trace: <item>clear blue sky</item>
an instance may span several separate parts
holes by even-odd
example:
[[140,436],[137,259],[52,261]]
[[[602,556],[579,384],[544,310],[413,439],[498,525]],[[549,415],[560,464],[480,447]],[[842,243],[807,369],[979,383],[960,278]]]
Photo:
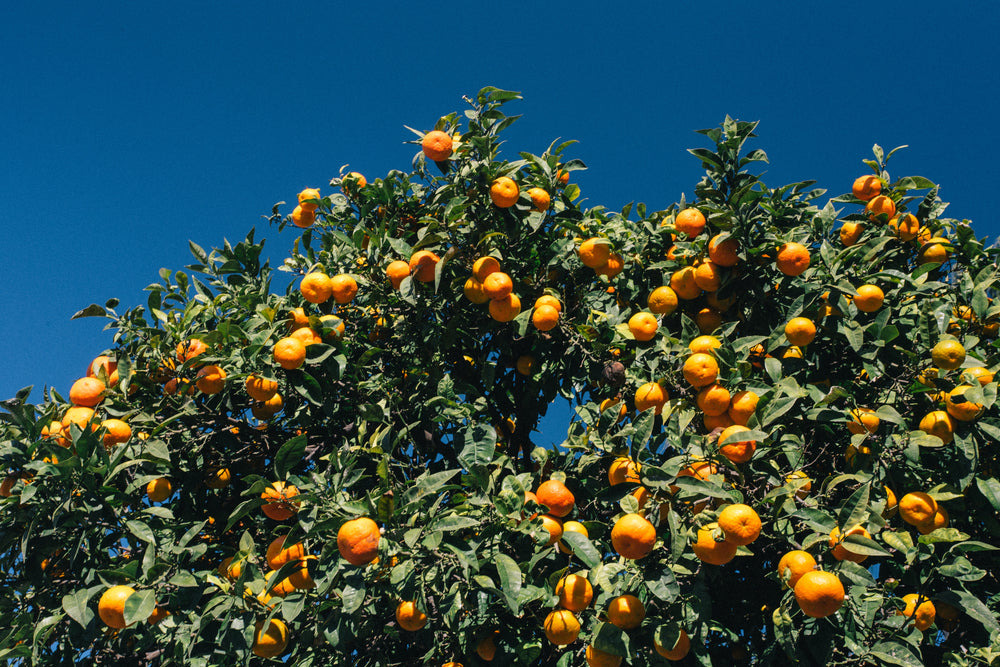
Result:
[[23,387],[52,385],[65,395],[91,358],[112,343],[100,320],[68,320],[78,308],[116,296],[124,306],[145,303],[143,287],[156,280],[159,267],[180,268],[189,261],[188,238],[207,248],[241,238],[255,225],[278,261],[293,242],[293,229],[279,235],[261,220],[278,200],[291,201],[303,186],[323,186],[345,164],[374,178],[392,169],[408,169],[414,150],[403,124],[429,129],[441,114],[465,108],[460,98],[488,84],[523,92],[525,99],[509,108],[524,115],[508,136],[511,149],[540,152],[557,136],[581,141],[570,152],[591,167],[576,179],[590,204],[617,208],[634,199],[659,208],[693,193],[700,166],[684,149],[703,144],[693,130],[717,125],[727,113],[742,120],[761,120],[758,144],[772,159],[765,181],[775,184],[814,178],[834,196],[847,190],[874,144],[911,147],[894,158],[893,176],[921,174],[940,183],[952,217],[973,219],[981,236],[999,234],[992,203],[1000,168],[993,155],[993,117],[1000,99],[996,3],[722,3],[633,3],[617,14],[618,5],[558,4],[465,4],[444,10],[434,3],[283,3],[255,2],[7,3],[0,17],[0,197],[3,237],[0,247],[0,340],[5,348],[0,373],[0,399]]

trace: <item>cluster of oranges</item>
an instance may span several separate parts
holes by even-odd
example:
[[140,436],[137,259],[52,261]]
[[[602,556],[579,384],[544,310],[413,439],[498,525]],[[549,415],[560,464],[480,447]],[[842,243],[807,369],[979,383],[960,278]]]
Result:
[[467,299],[475,304],[481,304],[488,303],[489,312],[491,317],[498,322],[508,322],[514,319],[521,311],[521,302],[519,296],[513,292],[513,282],[510,275],[500,270],[500,263],[495,257],[485,256],[477,259],[473,264],[472,275],[466,280],[463,290]]

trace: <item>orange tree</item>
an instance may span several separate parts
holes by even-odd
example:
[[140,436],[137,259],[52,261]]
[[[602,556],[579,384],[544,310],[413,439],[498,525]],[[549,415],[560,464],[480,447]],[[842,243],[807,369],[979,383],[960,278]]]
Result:
[[[114,301],[77,314],[107,317],[115,341],[66,395],[50,389],[41,404],[28,404],[29,387],[5,403],[0,431],[0,555],[4,588],[0,655],[12,664],[225,665],[279,660],[298,665],[499,664],[994,664],[1000,654],[998,563],[998,463],[996,250],[984,246],[967,222],[946,218],[936,185],[923,177],[890,178],[881,147],[849,192],[826,202],[810,181],[771,189],[754,171],[766,154],[745,148],[756,124],[730,120],[702,133],[710,147],[691,150],[706,172],[690,199],[661,210],[581,208],[566,143],[512,160],[499,154],[501,132],[513,121],[502,109],[516,94],[490,88],[419,136],[412,170],[370,180],[353,172],[331,180],[332,191],[304,189],[295,208],[275,206],[271,224],[300,234],[275,275],[254,235],[207,253],[191,243],[196,263],[149,286],[148,305],[117,314]],[[539,447],[538,420],[566,398],[572,406],[556,447]]]

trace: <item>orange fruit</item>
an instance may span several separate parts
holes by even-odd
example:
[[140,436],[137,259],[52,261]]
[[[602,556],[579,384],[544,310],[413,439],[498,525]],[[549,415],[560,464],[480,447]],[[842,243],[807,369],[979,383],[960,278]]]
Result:
[[640,483],[639,473],[641,469],[641,465],[630,458],[624,457],[617,457],[612,463],[608,472],[608,480],[611,487],[625,482]]
[[556,174],[556,180],[560,186],[564,186],[568,184],[569,178],[569,172],[559,169]]
[[656,529],[646,518],[639,514],[632,513],[624,515],[617,520],[612,529],[611,534],[612,545],[615,551],[624,558],[632,560],[639,559],[647,555],[652,549],[656,541]]
[[674,225],[678,232],[686,234],[689,238],[693,238],[699,235],[703,232],[706,225],[706,220],[704,215],[696,208],[688,208],[681,211],[676,215]]
[[962,344],[954,340],[941,340],[931,349],[931,356],[934,363],[938,368],[945,370],[953,370],[959,368],[965,360],[966,352]]
[[474,261],[473,268],[473,277],[480,282],[484,282],[489,275],[500,270],[500,266],[499,262],[495,257],[489,256],[483,256]]
[[587,645],[584,655],[588,667],[620,667],[622,661],[622,657],[605,652],[598,649],[592,645]]
[[238,560],[234,561],[234,557],[227,557],[222,562],[217,569],[218,573],[222,576],[232,581],[238,580],[242,573],[243,569],[243,560]]
[[556,309],[561,315],[562,306],[558,298],[548,294],[544,294],[537,298],[533,307],[538,308],[542,306],[550,306]]
[[513,284],[510,276],[504,272],[494,271],[488,275],[482,283],[484,294],[491,299],[502,299],[508,296],[513,291]]
[[[611,253],[606,263],[602,266],[595,269],[595,274],[606,276],[611,279],[618,275],[624,268],[623,258],[618,253]],[[609,288],[609,292],[613,290],[613,288]]]
[[907,213],[900,215],[896,215],[889,220],[888,226],[892,234],[896,236],[903,241],[910,241],[916,238],[920,229],[919,220],[912,214]]
[[402,260],[395,260],[386,267],[385,272],[391,283],[394,289],[399,289],[403,280],[410,275],[410,268],[408,263]]
[[262,506],[262,510],[266,516],[276,521],[284,521],[295,515],[298,511],[300,502],[290,500],[297,496],[299,492],[295,486],[282,481],[274,481],[260,496],[265,502]]
[[598,269],[606,265],[611,255],[611,247],[605,239],[594,237],[582,242],[578,250],[578,254],[583,264],[588,267],[594,269]]
[[147,619],[147,622],[151,625],[156,625],[168,616],[170,615],[170,611],[162,607],[156,606]]
[[881,191],[882,183],[875,175],[866,175],[857,178],[852,185],[852,193],[856,198],[866,202],[879,195]]
[[650,408],[655,408],[655,414],[661,414],[663,407],[668,399],[668,395],[661,385],[655,382],[650,382],[642,385],[636,390],[634,400],[637,411],[642,412]]
[[317,344],[322,342],[322,337],[309,327],[303,327],[298,329],[297,329],[290,334],[289,338],[293,338],[299,341],[306,346]]
[[897,498],[892,490],[888,486],[883,486],[886,493],[886,504],[883,513],[885,515],[893,514],[898,508]]
[[298,206],[307,211],[315,211],[318,207],[321,196],[319,190],[314,188],[306,188],[300,192],[297,197]]
[[831,531],[829,537],[829,546],[832,551],[832,555],[838,560],[847,560],[857,563],[861,563],[867,559],[867,555],[852,552],[843,543],[845,538],[850,535],[860,535],[870,539],[872,535],[861,525],[859,524],[854,526],[842,534],[839,527],[835,526]]
[[288,629],[284,622],[276,618],[269,619],[266,626],[260,621],[256,623],[252,653],[258,657],[271,658],[281,655],[286,649],[289,637]]
[[849,222],[844,222],[839,232],[839,236],[842,244],[847,248],[856,244],[864,230],[863,225],[853,222],[847,221]]
[[778,564],[778,572],[779,576],[785,585],[793,589],[801,577],[807,572],[813,571],[816,568],[817,564],[813,556],[807,552],[802,550],[793,550],[783,555]]
[[515,181],[508,177],[499,177],[492,182],[490,189],[490,196],[493,203],[499,208],[510,208],[517,202],[519,195],[519,188]]
[[494,636],[500,633],[497,630],[494,634],[488,635],[479,642],[476,648],[477,655],[483,660],[488,662],[492,661],[495,657],[497,649],[495,642]]
[[973,387],[969,385],[963,384],[957,386],[947,394],[946,410],[951,417],[962,422],[967,422],[976,420],[983,413],[984,405],[965,399],[964,393]]
[[103,444],[106,449],[110,449],[115,446],[127,442],[131,437],[132,433],[132,429],[125,421],[118,419],[107,419],[101,422],[101,427],[105,429],[105,433],[102,439]]
[[198,372],[197,377],[196,386],[202,393],[210,395],[219,393],[225,388],[225,380],[227,375],[224,369],[216,365],[210,365],[202,367]]
[[922,534],[928,534],[940,528],[946,528],[949,524],[949,513],[943,506],[939,505],[934,515],[926,522],[917,526],[918,531]]
[[499,322],[508,322],[514,319],[520,313],[521,305],[519,297],[515,294],[511,293],[505,297],[498,299],[491,299],[489,303],[489,311],[492,318]]
[[613,599],[608,603],[607,614],[609,622],[618,627],[626,630],[633,629],[639,626],[645,617],[645,607],[639,598],[631,594],[624,594]]
[[358,286],[354,278],[346,274],[340,274],[331,278],[332,295],[338,304],[347,304],[353,300],[358,291]]
[[833,614],[841,608],[846,594],[843,585],[835,574],[819,570],[811,570],[801,575],[794,587],[794,595],[801,610],[808,616],[815,618],[824,618]]
[[690,640],[688,635],[684,629],[681,629],[679,636],[674,647],[668,649],[654,641],[654,647],[658,654],[667,659],[673,661],[680,661],[687,655],[690,649]]
[[321,325],[324,330],[329,329],[329,332],[324,334],[323,340],[328,343],[336,341],[342,338],[346,328],[344,322],[337,315],[328,314],[320,316],[319,320]]
[[875,285],[867,284],[857,288],[857,296],[853,297],[853,302],[858,309],[863,312],[869,313],[877,311],[883,305],[884,299],[884,294],[881,288]]
[[922,418],[918,428],[929,435],[933,435],[939,437],[946,444],[952,443],[954,436],[954,424],[949,413],[941,410],[937,410],[929,413]]
[[932,237],[923,243],[919,252],[918,259],[920,263],[943,263],[948,261],[951,251],[951,244],[945,237]]
[[680,269],[672,274],[670,280],[670,287],[680,299],[687,300],[692,300],[698,297],[702,291],[697,282],[696,277],[696,269],[691,266],[687,266]]
[[599,408],[602,413],[618,404],[619,406],[618,415],[616,422],[622,421],[627,413],[627,408],[625,404],[620,402],[620,398],[609,398],[601,401]]
[[589,606],[593,597],[593,587],[587,578],[576,574],[570,574],[561,578],[557,583],[554,591],[559,599],[559,606],[574,612],[581,611]]
[[209,472],[206,478],[205,485],[211,489],[221,489],[227,487],[231,482],[231,474],[228,468],[222,467]]
[[287,370],[296,369],[302,366],[305,360],[306,352],[305,346],[300,340],[290,337],[281,338],[274,346],[273,351],[274,360],[283,368]]
[[305,327],[309,325],[309,316],[305,313],[303,308],[299,307],[292,309],[289,313],[289,318],[288,327],[291,332],[299,328]]
[[723,234],[718,234],[709,241],[708,250],[709,259],[717,265],[727,267],[735,266],[739,260],[738,254],[739,250],[739,245],[737,241],[734,237],[729,237],[724,240],[720,240]]
[[727,458],[734,463],[745,463],[751,460],[756,449],[757,444],[754,440],[725,442],[732,435],[751,430],[744,426],[734,424],[724,429],[718,438],[720,452]]
[[699,528],[697,536],[697,541],[691,546],[697,558],[706,563],[716,565],[723,565],[729,562],[734,558],[737,551],[738,545],[730,541],[715,541],[712,530],[705,528]]
[[717,311],[710,308],[704,308],[699,310],[694,319],[699,331],[703,334],[708,334],[715,331],[721,327],[722,323],[722,315]]
[[739,546],[750,544],[758,538],[761,530],[761,519],[755,510],[746,504],[730,504],[723,508],[717,519],[719,526],[724,532],[726,540]]
[[[576,521],[567,521],[562,524],[562,536],[569,532],[581,534],[586,537],[589,537],[589,533],[584,525]],[[560,540],[558,544],[559,551],[567,554],[572,553],[572,548],[564,541]]]
[[549,508],[549,513],[557,517],[564,517],[571,512],[575,504],[575,499],[573,495],[563,482],[554,479],[550,479],[540,484],[535,493],[538,503]]
[[694,353],[699,353],[712,354],[712,351],[721,347],[722,343],[717,337],[710,335],[701,335],[692,339],[688,345],[689,350]]
[[902,611],[897,610],[896,614],[905,616],[910,619],[907,625],[911,624],[922,632],[929,628],[934,623],[936,612],[934,605],[927,597],[914,593],[910,593],[902,597],[905,606]]
[[445,132],[438,130],[432,130],[424,135],[421,142],[422,150],[427,159],[437,162],[447,160],[451,156],[453,148],[453,138]]
[[530,376],[534,373],[536,359],[532,356],[528,355],[522,355],[516,360],[515,367],[518,373],[525,376]]
[[532,210],[538,212],[544,212],[548,210],[551,200],[549,193],[541,187],[532,187],[527,192],[533,204]]
[[932,520],[938,509],[938,505],[935,499],[928,494],[923,492],[911,492],[906,494],[899,500],[898,505],[900,515],[906,523],[915,526],[919,526]]
[[75,381],[70,389],[69,396],[70,401],[73,405],[91,408],[97,406],[104,398],[106,391],[105,383],[95,377],[84,377]]
[[489,297],[484,292],[482,283],[478,281],[475,277],[469,277],[466,281],[463,287],[463,293],[468,300],[473,303],[479,305],[490,301]]
[[683,366],[683,374],[688,383],[697,388],[703,387],[716,382],[718,377],[719,369],[718,365],[715,359],[712,355],[704,353],[693,353],[685,362]]
[[302,542],[297,542],[286,547],[285,544],[287,535],[282,534],[271,541],[266,551],[266,559],[269,567],[273,570],[279,570],[285,563],[304,559],[306,555],[304,546]]
[[151,502],[162,502],[171,496],[173,492],[171,481],[164,477],[152,480],[148,483],[146,489],[146,494]]
[[296,227],[303,228],[307,228],[314,224],[316,216],[315,210],[310,210],[305,208],[301,205],[297,205],[293,210],[290,216],[291,221]]
[[647,312],[638,312],[631,316],[628,322],[628,326],[630,331],[636,340],[643,342],[651,340],[655,335],[659,325],[654,315]]
[[754,413],[760,398],[754,391],[744,390],[734,394],[731,400],[728,411],[728,415],[734,424],[746,426],[750,418]]
[[201,339],[190,339],[177,344],[175,349],[177,361],[183,363],[192,359],[206,352],[208,348],[206,344]]
[[815,339],[816,333],[816,328],[814,323],[806,317],[794,317],[785,324],[784,332],[790,344],[794,346],[805,346],[811,343]]
[[969,368],[963,369],[962,373],[963,379],[967,379],[970,381],[975,380],[979,382],[981,386],[985,386],[994,381],[994,374],[987,369],[982,367],[973,367]]
[[[82,430],[86,428],[87,424],[90,423],[94,416],[94,411],[92,408],[80,406],[74,406],[67,409],[61,422],[62,431],[67,437],[70,433],[70,425],[75,424]],[[91,424],[91,429],[96,430],[97,424]]]
[[255,418],[266,421],[279,412],[280,412],[283,406],[283,399],[280,394],[275,393],[269,400],[262,402],[257,402],[251,406],[251,412]]
[[119,380],[119,375],[117,369],[118,365],[117,361],[106,355],[100,355],[93,360],[87,370],[86,376],[101,379],[109,387],[116,386]]
[[785,275],[793,277],[800,275],[809,267],[811,259],[809,251],[806,247],[801,244],[794,242],[787,242],[778,249],[776,260],[776,264],[779,271]]
[[419,250],[412,255],[409,262],[409,266],[410,272],[417,281],[426,283],[435,281],[436,266],[441,259],[435,253],[425,250]]
[[98,614],[102,621],[110,627],[119,630],[125,628],[124,609],[125,602],[135,591],[132,587],[121,585],[116,585],[107,589],[100,597],[98,607]]
[[550,546],[557,543],[561,538],[564,532],[563,522],[558,518],[548,515],[541,515],[542,528],[547,532],[549,536],[546,542],[545,546]]
[[353,171],[347,174],[342,180],[341,186],[343,191],[346,195],[351,196],[357,191],[359,191],[367,186],[367,180],[361,173]]
[[554,645],[568,645],[576,640],[580,632],[580,624],[573,612],[567,609],[557,609],[550,612],[546,617],[543,624],[543,629],[548,640]]
[[698,408],[702,410],[707,416],[719,416],[727,412],[729,408],[731,400],[730,392],[723,386],[717,383],[715,383],[704,387],[698,392],[696,401]]
[[695,281],[698,287],[707,292],[713,292],[717,290],[721,283],[721,278],[720,267],[713,262],[709,261],[702,261],[695,267]]
[[875,219],[882,215],[886,216],[886,220],[891,219],[896,213],[896,206],[892,199],[884,195],[878,195],[871,199],[867,204],[865,208],[866,213],[870,218]]
[[541,306],[536,306],[532,314],[532,322],[537,330],[544,332],[550,331],[558,325],[559,317],[559,310],[552,306],[546,304]]
[[880,419],[873,410],[866,408],[857,408],[851,410],[850,414],[851,420],[847,422],[847,428],[853,434],[860,434],[866,432],[872,434],[876,432],[880,425]]
[[[40,434],[42,438],[51,439],[61,446],[68,447],[70,443],[64,435],[65,431],[61,422],[57,421],[51,421],[49,424],[43,427]],[[84,410],[88,408],[80,408]]]
[[360,517],[344,523],[338,531],[337,540],[338,549],[342,557],[354,566],[366,565],[376,558],[381,535],[378,525],[371,519],[367,517]]
[[678,305],[678,297],[671,287],[667,286],[661,286],[653,290],[647,301],[647,306],[652,313],[659,314],[670,314],[674,312]]
[[796,482],[803,479],[807,480],[803,485],[797,486],[795,494],[797,498],[802,499],[806,498],[811,490],[812,486],[812,482],[804,471],[799,470],[793,472],[786,476],[785,483],[788,484]]

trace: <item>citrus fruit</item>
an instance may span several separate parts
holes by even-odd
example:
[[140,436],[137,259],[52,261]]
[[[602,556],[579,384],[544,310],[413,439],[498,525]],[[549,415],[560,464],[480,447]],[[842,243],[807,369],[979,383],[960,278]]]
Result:
[[386,268],[385,272],[391,283],[394,289],[399,289],[403,280],[410,275],[410,268],[408,263],[402,260],[393,260]]
[[581,611],[589,606],[593,597],[593,587],[587,578],[576,574],[570,574],[561,578],[557,583],[554,591],[559,600],[559,606],[574,612]]
[[875,219],[885,215],[885,220],[891,219],[896,213],[896,206],[892,199],[884,195],[878,195],[869,200],[865,208],[866,213],[870,218]]
[[661,414],[662,409],[666,402],[668,397],[666,392],[661,385],[655,382],[650,382],[642,385],[636,390],[634,398],[636,409],[641,412],[655,407],[655,414]]
[[674,312],[678,305],[678,298],[676,293],[668,286],[661,286],[652,291],[647,301],[647,306],[652,313],[659,314],[670,314]]
[[717,519],[719,526],[723,531],[727,541],[740,546],[750,544],[759,537],[761,529],[761,519],[755,510],[746,504],[730,504],[723,508]]
[[639,472],[642,466],[628,457],[618,457],[612,463],[609,469],[608,474],[609,485],[614,486],[625,482],[640,483]]
[[266,516],[276,521],[283,521],[292,517],[298,510],[299,502],[290,500],[298,495],[298,490],[295,486],[282,481],[275,481],[261,493],[261,497],[265,502],[262,506],[262,510]]
[[109,588],[101,595],[98,605],[98,613],[101,620],[109,627],[120,630],[125,628],[124,609],[125,602],[135,591],[132,587],[124,585],[116,585]]
[[898,502],[898,506],[900,515],[906,523],[915,526],[919,526],[926,523],[933,518],[938,509],[938,505],[935,499],[925,492],[911,492],[904,495]]
[[703,527],[698,530],[696,542],[692,545],[692,549],[698,559],[706,563],[716,565],[723,565],[729,562],[734,558],[738,548],[737,544],[728,540],[718,541],[713,537],[713,531]]
[[870,533],[862,526],[859,524],[842,533],[843,532],[836,526],[832,529],[829,536],[829,546],[832,551],[832,555],[838,560],[847,560],[857,563],[861,563],[867,559],[867,555],[850,551],[850,547],[843,544],[845,538],[850,535],[860,535],[866,538],[871,538]]
[[727,458],[734,463],[746,463],[753,457],[757,444],[755,440],[741,440],[737,439],[730,442],[726,442],[729,437],[751,430],[744,426],[734,424],[724,429],[721,433],[718,438],[720,452]]
[[627,559],[633,560],[642,558],[652,550],[656,540],[656,531],[653,525],[641,515],[632,513],[624,515],[617,520],[611,531],[612,546],[617,553]]
[[200,368],[197,374],[196,386],[203,394],[212,395],[220,393],[225,388],[226,371],[217,365],[208,365]]
[[588,267],[594,269],[598,269],[607,264],[611,254],[611,247],[606,240],[597,237],[593,237],[582,242],[578,250],[578,254],[583,264]]
[[576,640],[580,632],[580,624],[573,612],[567,609],[556,609],[549,613],[544,620],[543,627],[547,640],[556,645],[568,645]]
[[260,657],[271,658],[281,655],[286,649],[289,637],[288,628],[282,620],[276,618],[272,618],[267,621],[266,627],[263,622],[257,621],[252,649],[253,654]]
[[793,550],[783,555],[778,564],[778,572],[779,576],[785,585],[793,589],[800,578],[807,572],[812,571],[816,568],[817,564],[813,556],[807,552],[802,550]]
[[658,328],[658,322],[653,314],[646,312],[638,312],[631,316],[628,322],[628,326],[630,331],[636,340],[643,342],[651,340],[655,335]]
[[720,240],[723,234],[718,234],[710,240],[708,247],[708,254],[711,261],[720,266],[727,267],[735,266],[739,260],[738,254],[739,250],[739,245],[737,241],[734,237],[730,237]]
[[866,175],[857,178],[852,185],[852,193],[856,198],[866,202],[879,195],[881,191],[882,183],[875,175]]
[[684,363],[682,371],[685,378],[689,384],[696,388],[703,387],[715,383],[718,377],[719,369],[718,364],[713,356],[705,353],[693,353]]
[[931,356],[934,364],[939,368],[945,370],[953,370],[959,368],[966,358],[966,351],[962,344],[954,340],[941,340],[931,349]]
[[701,234],[706,225],[706,220],[701,211],[695,208],[688,208],[681,211],[676,215],[674,225],[678,232],[686,234],[689,238],[693,238]]
[[838,611],[842,605],[845,597],[845,591],[843,585],[835,574],[819,570],[811,570],[802,575],[794,587],[794,595],[801,610],[808,616],[815,618],[823,618],[831,615]]
[[330,279],[333,299],[334,298],[337,303],[342,305],[352,302],[358,291],[358,286],[356,281],[350,276],[346,274],[340,274]]
[[854,305],[862,312],[870,313],[878,310],[882,307],[884,300],[884,294],[882,289],[875,285],[867,284],[857,288],[857,295],[853,300]]
[[654,641],[654,647],[657,653],[668,660],[675,661],[680,661],[687,655],[690,649],[690,640],[688,635],[684,629],[680,629],[678,638],[674,646],[669,649],[659,644]]
[[626,630],[633,629],[639,626],[645,617],[645,607],[637,596],[630,594],[624,594],[613,599],[608,603],[607,614],[609,622],[618,627]]
[[342,557],[351,564],[357,566],[368,564],[376,558],[381,535],[378,525],[371,519],[367,517],[360,517],[344,523],[338,531],[337,540],[338,549]]
[[519,189],[517,184],[510,177],[499,177],[492,182],[490,189],[490,196],[493,203],[499,208],[510,208],[516,203],[519,196]]
[[779,271],[785,275],[794,277],[802,274],[810,265],[811,258],[808,249],[803,245],[796,242],[788,242],[781,246],[778,250],[776,258],[776,264]]
[[106,391],[105,383],[95,377],[84,377],[75,381],[71,387],[69,394],[70,401],[73,405],[78,406],[92,408],[98,405],[104,398]]
[[433,252],[426,250],[419,250],[411,256],[409,263],[410,274],[418,281],[427,283],[435,281],[436,265],[440,262],[440,258]]
[[322,272],[312,272],[305,275],[300,282],[299,290],[305,300],[311,303],[318,304],[326,302],[332,296],[332,285],[330,277],[326,274]]
[[905,616],[909,619],[908,624],[911,624],[919,630],[924,631],[930,627],[934,623],[936,612],[934,604],[926,597],[915,593],[903,595],[902,600],[905,606],[903,610],[897,610],[897,614]]
[[425,613],[420,610],[414,601],[401,601],[397,606],[395,613],[395,617],[399,626],[408,631],[414,632],[423,628],[426,624],[428,619]]
[[274,346],[273,351],[274,360],[283,368],[287,370],[291,370],[296,369],[302,366],[305,360],[306,352],[306,347],[300,340],[290,337],[281,338]]
[[451,136],[445,132],[438,130],[432,130],[424,135],[421,142],[422,150],[427,159],[437,162],[446,160],[451,156],[453,148],[453,140]]
[[535,493],[538,503],[549,508],[549,513],[560,518],[564,517],[572,511],[575,504],[575,499],[573,495],[563,482],[554,479],[550,479],[540,484]]

